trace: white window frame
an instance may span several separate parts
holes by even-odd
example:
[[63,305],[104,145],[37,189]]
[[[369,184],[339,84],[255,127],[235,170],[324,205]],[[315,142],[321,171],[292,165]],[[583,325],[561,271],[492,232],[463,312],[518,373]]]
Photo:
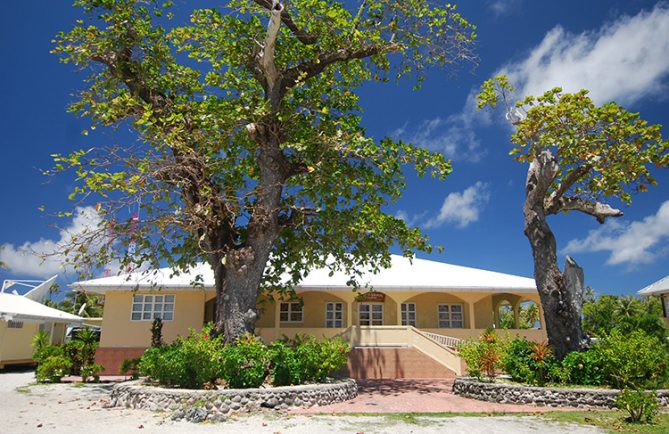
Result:
[[[441,303],[437,305],[437,310],[438,328],[464,328],[464,308],[463,304],[459,303]],[[456,320],[451,317],[455,314],[460,314],[460,319]],[[459,308],[459,312],[453,312],[452,308],[456,306]],[[442,305],[447,307],[445,312],[441,310]],[[442,314],[446,314],[443,319]],[[459,325],[455,324],[459,323]]]
[[[406,326],[411,326],[416,327],[417,316],[416,313],[416,303],[410,302],[408,303],[401,303],[401,325]],[[413,313],[413,319],[410,318],[410,313]]]
[[[344,328],[344,302],[325,302],[325,328]],[[339,318],[338,319],[336,313],[340,313]],[[332,314],[330,319],[328,318],[328,314]],[[337,306],[339,308],[337,311]]]
[[[280,323],[303,323],[304,317],[304,311],[302,303],[298,302],[281,302],[279,308],[279,317]],[[282,312],[287,314],[286,320],[282,320],[281,318]],[[293,314],[299,314],[299,320],[293,320]],[[286,306],[286,310],[283,310],[284,306]]]
[[[383,303],[378,302],[365,302],[359,304],[358,309],[358,325],[363,326],[383,325],[384,319],[384,312]],[[369,319],[362,320],[361,316],[363,312],[363,306],[369,306],[369,311],[368,311],[370,315]],[[380,311],[374,312],[374,306],[381,306]],[[380,318],[374,319],[374,313],[380,313]],[[363,324],[363,321],[368,322],[368,324]],[[374,322],[380,322],[380,324],[374,324]]]
[[[164,322],[174,321],[175,314],[176,294],[133,294],[131,301],[131,309],[130,320],[133,322],[141,322],[152,321],[156,318],[160,318]],[[135,313],[140,315],[139,319],[134,318]],[[138,311],[136,305],[141,305]],[[171,304],[171,308],[166,307]],[[146,308],[150,305],[150,309]]]

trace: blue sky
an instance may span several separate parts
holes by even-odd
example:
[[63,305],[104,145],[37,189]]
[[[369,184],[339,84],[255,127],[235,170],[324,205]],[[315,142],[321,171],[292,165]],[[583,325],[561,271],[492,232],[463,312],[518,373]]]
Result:
[[[498,117],[472,110],[472,96],[482,81],[501,71],[507,72],[523,94],[535,94],[559,84],[569,90],[588,88],[597,102],[616,101],[653,123],[669,123],[669,101],[666,96],[669,79],[669,5],[660,2],[599,0],[585,3],[576,1],[484,0],[459,3],[460,12],[478,27],[478,68],[464,69],[454,76],[442,71],[431,71],[421,91],[411,91],[411,84],[369,84],[360,89],[364,123],[372,137],[394,136],[445,154],[453,160],[454,173],[444,182],[411,177],[404,197],[390,211],[423,228],[435,245],[444,245],[444,252],[420,257],[526,276],[532,276],[531,250],[522,232],[522,209],[526,168],[508,157],[510,129]],[[63,1],[5,3],[0,32],[2,67],[0,71],[0,125],[2,148],[0,234],[0,257],[11,269],[0,272],[0,278],[42,278],[60,272],[62,284],[76,279],[73,272],[59,269],[57,261],[41,264],[39,259],[22,253],[28,250],[49,251],[66,233],[79,230],[89,219],[85,215],[70,221],[56,221],[37,210],[41,204],[52,210],[70,209],[67,196],[73,185],[69,177],[46,178],[39,170],[51,167],[50,154],[134,140],[128,131],[96,131],[85,137],[81,133],[90,124],[64,111],[84,79],[71,65],[62,65],[50,52],[53,35],[72,26],[80,12]],[[556,215],[550,222],[557,236],[561,260],[569,252],[586,271],[586,283],[599,292],[629,294],[669,274],[669,172],[655,172],[660,185],[647,193],[634,196],[631,208],[624,207],[625,216],[602,226],[583,214]],[[183,13],[189,10],[188,1],[176,0],[176,7]]]

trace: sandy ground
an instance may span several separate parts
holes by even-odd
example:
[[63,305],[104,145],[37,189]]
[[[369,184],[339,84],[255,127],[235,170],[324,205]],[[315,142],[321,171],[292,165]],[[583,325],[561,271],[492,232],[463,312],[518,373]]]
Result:
[[45,433],[66,434],[147,433],[255,433],[282,434],[286,433],[305,434],[328,433],[384,433],[403,434],[413,433],[498,434],[506,433],[521,434],[557,434],[567,432],[571,434],[600,434],[604,432],[594,427],[564,425],[546,421],[536,416],[468,417],[417,417],[408,421],[393,415],[365,416],[335,415],[285,415],[266,413],[250,416],[239,416],[218,424],[194,424],[182,421],[172,421],[166,414],[106,407],[111,385],[74,385],[70,384],[34,385],[34,374],[30,372],[0,372],[0,434]]

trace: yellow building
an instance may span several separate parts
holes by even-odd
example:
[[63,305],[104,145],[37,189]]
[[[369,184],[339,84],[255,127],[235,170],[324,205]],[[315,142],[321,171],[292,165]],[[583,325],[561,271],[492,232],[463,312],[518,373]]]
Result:
[[[502,312],[513,313],[517,328],[519,307],[525,303],[539,303],[534,280],[506,274],[426,260],[392,256],[392,266],[375,274],[365,275],[359,282],[367,288],[356,293],[347,285],[348,277],[344,272],[331,274],[329,269],[317,269],[309,273],[296,289],[299,299],[274,302],[262,297],[258,304],[259,315],[255,332],[266,341],[305,333],[319,337],[340,335],[348,339],[354,349],[349,365],[351,375],[361,378],[374,377],[397,378],[439,377],[462,372],[462,365],[453,348],[459,339],[478,336],[488,327],[499,327]],[[110,277],[74,283],[72,289],[106,295],[98,362],[107,368],[107,373],[116,373],[122,359],[139,356],[149,344],[151,323],[154,318],[163,318],[163,339],[170,341],[179,335],[185,336],[190,328],[198,329],[214,318],[215,296],[212,270],[206,265],[200,265],[188,272],[172,277],[169,269],[162,269],[152,273]],[[541,307],[536,328],[509,330],[513,334],[520,334],[534,340],[545,340]],[[195,276],[201,276],[204,283],[201,288],[194,288]]]
[[32,337],[40,330],[46,331],[50,336],[51,343],[58,344],[63,343],[67,324],[82,324],[83,318],[55,309],[46,306],[25,296],[8,293],[0,293],[0,369],[10,364],[33,363]]

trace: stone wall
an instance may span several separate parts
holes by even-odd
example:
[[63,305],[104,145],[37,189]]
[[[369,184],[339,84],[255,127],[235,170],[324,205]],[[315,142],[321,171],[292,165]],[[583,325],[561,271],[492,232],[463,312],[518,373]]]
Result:
[[349,379],[332,383],[269,388],[202,390],[170,389],[148,385],[141,380],[117,384],[112,389],[110,406],[170,412],[174,419],[185,419],[196,422],[207,420],[222,421],[229,414],[257,411],[263,408],[282,409],[323,405],[349,400],[357,396],[357,385],[355,380]]
[[[509,384],[480,382],[472,378],[460,377],[455,380],[453,388],[454,393],[461,396],[490,402],[524,404],[535,404],[539,406],[588,408],[616,408],[615,400],[620,391],[613,389],[567,388],[559,388],[537,387]],[[660,404],[665,407],[669,407],[669,390],[658,390],[657,393]]]

